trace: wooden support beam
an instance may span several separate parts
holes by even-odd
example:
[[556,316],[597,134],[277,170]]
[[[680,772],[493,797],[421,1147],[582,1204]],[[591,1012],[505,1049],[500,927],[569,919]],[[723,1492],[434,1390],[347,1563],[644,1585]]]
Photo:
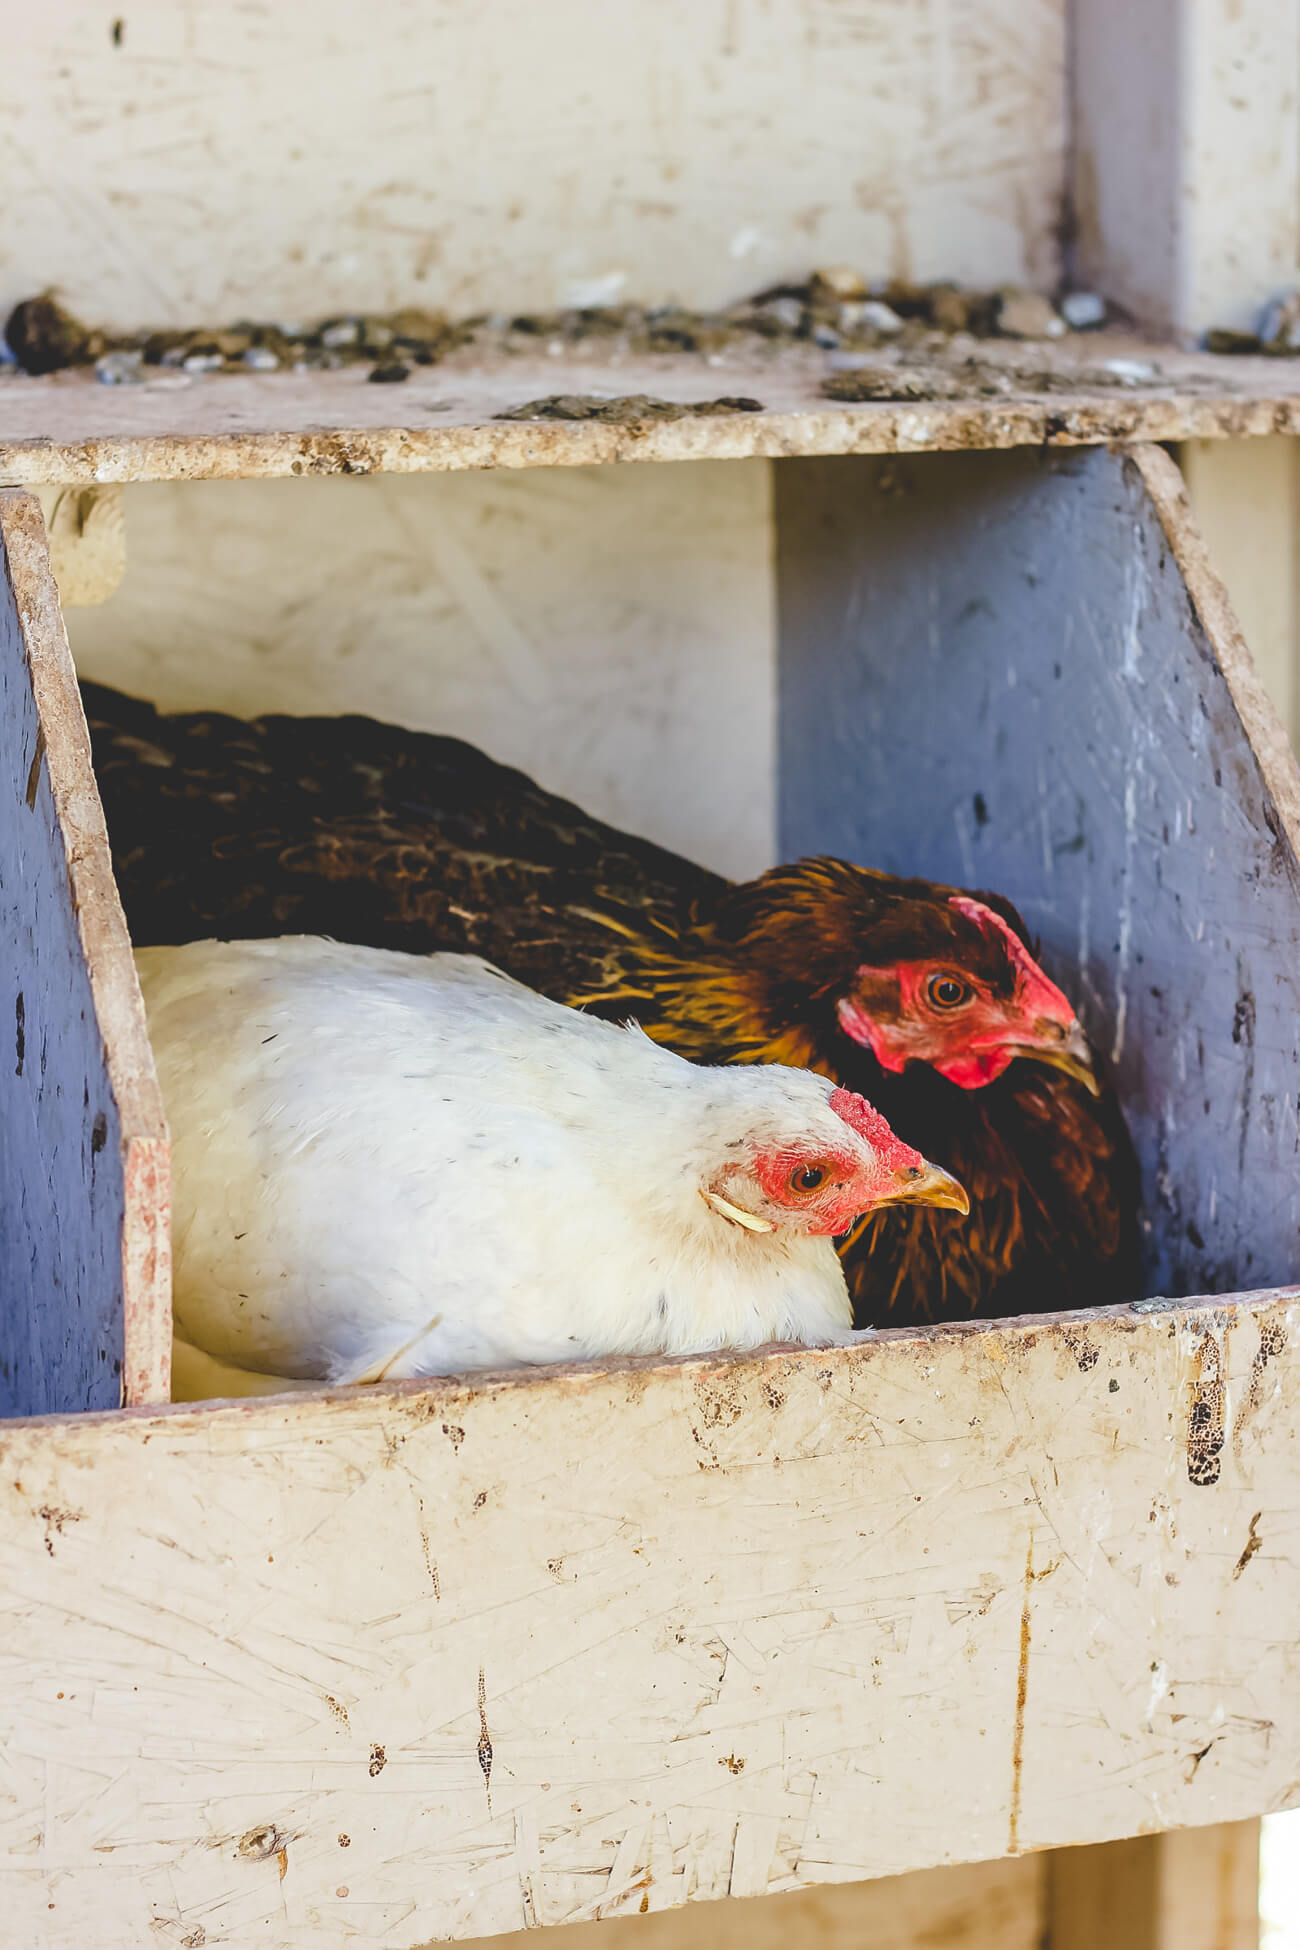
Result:
[[1300,450],[1294,437],[1276,436],[1244,441],[1188,441],[1179,453],[1190,499],[1214,566],[1230,591],[1255,667],[1294,746],[1300,737],[1300,564],[1296,542],[1300,539]]
[[1080,282],[1095,284],[1154,329],[1191,338],[1215,323],[1249,329],[1266,299],[1295,280],[1300,199],[1300,123],[1296,109],[1296,75],[1300,28],[1298,0],[1074,0],[1072,12],[1074,118],[1072,193],[1076,220],[1075,273]]
[[86,487],[47,487],[39,493],[48,531],[51,568],[63,608],[96,606],[106,601],[118,588],[125,572],[124,490],[119,483]]
[[[864,1883],[824,1887],[745,1901],[727,1901],[611,1922],[562,1926],[547,1932],[545,1950],[939,1950],[1040,1950],[1045,1922],[1048,1856],[1036,1856],[930,1870]],[[534,1937],[523,1932],[492,1940],[496,1950],[524,1950]]]
[[1048,1950],[1181,1950],[1259,1950],[1259,1822],[1244,1821],[1053,1852],[1047,1867]]

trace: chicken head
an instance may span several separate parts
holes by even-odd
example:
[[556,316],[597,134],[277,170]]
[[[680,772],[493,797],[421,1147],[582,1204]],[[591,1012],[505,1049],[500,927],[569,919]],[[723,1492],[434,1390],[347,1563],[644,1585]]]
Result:
[[842,1129],[788,1139],[777,1133],[763,1133],[700,1187],[706,1203],[726,1221],[750,1232],[792,1231],[808,1235],[831,1237],[846,1234],[860,1215],[888,1204],[931,1205],[969,1213],[969,1197],[955,1179],[898,1138],[887,1122],[861,1095],[836,1087],[827,1100]]

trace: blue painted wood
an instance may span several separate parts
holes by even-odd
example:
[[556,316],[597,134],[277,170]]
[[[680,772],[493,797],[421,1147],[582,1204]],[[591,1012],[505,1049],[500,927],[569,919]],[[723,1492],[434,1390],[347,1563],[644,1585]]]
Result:
[[29,664],[27,635],[0,538],[0,1416],[118,1407],[121,1397],[124,1356],[122,1233],[125,1206],[124,1148],[74,908],[63,831],[55,808]]
[[782,857],[829,850],[877,867],[1005,891],[1042,938],[1044,963],[1076,1000],[1089,1032],[1111,1063],[1142,1161],[1149,1291],[1178,1295],[1284,1284],[1300,1275],[1300,1049],[1300,873],[1250,744],[1133,459],[1097,449],[785,461],[776,467],[780,641],[780,836]]

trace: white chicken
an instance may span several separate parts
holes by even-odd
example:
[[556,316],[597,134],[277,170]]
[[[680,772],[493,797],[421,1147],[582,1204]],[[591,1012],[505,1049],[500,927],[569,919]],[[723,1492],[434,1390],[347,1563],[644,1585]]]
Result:
[[772,1066],[699,1068],[643,1036],[539,997],[479,959],[449,954],[420,957],[303,937],[141,949],[137,959],[172,1137],[176,1334],[218,1361],[264,1374],[354,1382],[616,1354],[679,1354],[782,1340],[826,1343],[851,1337],[851,1307],[832,1240],[866,1210],[895,1200],[969,1208],[958,1184],[904,1144],[863,1100],[819,1075]]

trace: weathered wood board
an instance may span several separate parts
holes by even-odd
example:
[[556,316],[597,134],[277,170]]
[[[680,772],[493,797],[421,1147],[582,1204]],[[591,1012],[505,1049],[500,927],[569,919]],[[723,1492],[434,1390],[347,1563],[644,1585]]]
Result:
[[[432,368],[416,368],[402,387],[371,386],[364,366],[332,373],[221,375],[204,378],[166,372],[134,386],[101,386],[85,370],[0,383],[0,484],[87,485],[132,481],[574,466],[602,463],[989,449],[1300,433],[1300,360],[1214,357],[1112,335],[1081,334],[1059,344],[1026,347],[991,340],[978,346],[982,358],[1058,374],[1050,392],[1026,387],[1001,396],[845,405],[822,396],[819,383],[833,371],[829,356],[807,347],[759,360],[743,348],[717,356],[631,356],[483,357],[467,347]],[[758,398],[762,411],[617,425],[591,421],[502,421],[499,413],[554,394],[644,395],[686,404],[726,395]],[[1139,387],[1089,382],[1088,371],[1116,356],[1154,369],[1157,377]]]
[[32,13],[6,0],[0,6],[0,120],[13,136],[0,229],[0,304],[54,284],[77,311],[118,326],[171,322],[433,305],[463,314],[686,295],[708,305],[847,256],[875,273],[1053,284],[1058,273],[1066,145],[1066,0],[949,0],[936,12],[879,0],[781,0],[753,8],[730,0],[667,0],[610,7],[597,0],[379,0],[323,15],[297,0],[262,0],[251,14],[211,0],[140,0],[129,15]]
[[0,492],[0,937],[4,983],[0,1053],[0,1415],[93,1409],[168,1398],[170,1295],[166,1130],[125,925],[112,878],[106,835],[91,770],[89,742],[50,568],[43,517],[34,497]]
[[[774,1896],[675,1909],[551,1928],[544,1950],[1044,1950],[1050,1854],[941,1868],[854,1884],[822,1884]],[[530,1935],[523,1931],[494,1939],[495,1950],[526,1950]],[[1193,1942],[1181,1950],[1212,1950]]]
[[1137,451],[812,461],[777,470],[781,746],[779,827],[783,854],[834,850],[890,870],[1000,889],[1018,902],[1113,1070],[1143,1163],[1148,1292],[1211,1293],[1285,1282],[1300,1273],[1300,778],[1192,528],[1176,469],[1158,449]]
[[8,1936],[44,1950],[137,1950],[142,1942],[286,1950],[314,1941],[407,1950],[439,1940],[782,1889],[1250,1815],[1300,1798],[1300,1296],[886,1334],[860,1348],[381,1388],[353,1395],[7,1425],[0,1433],[0,1858]]

